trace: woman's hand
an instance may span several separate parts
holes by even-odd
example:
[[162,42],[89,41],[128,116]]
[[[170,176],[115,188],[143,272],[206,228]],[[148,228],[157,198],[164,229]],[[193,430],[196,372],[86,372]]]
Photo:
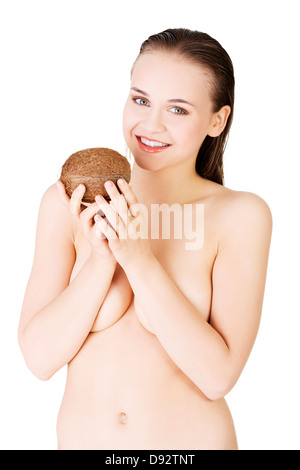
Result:
[[148,236],[148,218],[145,206],[139,204],[132,190],[125,180],[120,179],[117,184],[122,194],[110,180],[105,183],[105,188],[111,199],[109,203],[101,196],[96,196],[96,203],[106,218],[96,215],[95,220],[96,224],[107,239],[110,248],[116,259],[126,272],[127,267],[134,265],[137,262],[153,257]]
[[99,211],[99,208],[96,202],[91,204],[85,208],[85,206],[81,203],[86,189],[84,185],[80,184],[74,191],[71,198],[66,194],[65,187],[61,181],[57,181],[57,186],[62,202],[66,206],[82,232],[90,243],[93,253],[100,257],[101,259],[116,263],[116,260],[109,246],[107,239],[103,234],[99,227],[95,222],[95,217]]

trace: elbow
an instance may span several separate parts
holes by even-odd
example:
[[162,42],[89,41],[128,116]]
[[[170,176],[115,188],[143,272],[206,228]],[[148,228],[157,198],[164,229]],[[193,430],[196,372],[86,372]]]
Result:
[[47,381],[54,375],[49,373],[48,373],[40,368],[34,367],[33,368],[30,364],[26,363],[27,366],[30,371],[36,378],[42,381]]
[[211,401],[217,401],[223,398],[228,394],[231,389],[232,388],[227,389],[227,388],[217,388],[215,389],[205,390],[205,392],[203,392],[207,399]]
[[33,375],[37,378],[42,381],[46,381],[50,379],[53,375],[54,373],[51,372],[47,370],[46,369],[41,362],[36,360],[34,357],[30,357],[29,353],[27,356],[22,350],[21,350],[27,367]]
[[198,386],[207,399],[211,401],[217,401],[224,398],[233,388],[238,378],[230,377],[225,377],[221,377],[216,378],[209,383],[209,385],[206,383],[204,387],[202,386]]
[[54,372],[47,369],[45,361],[43,361],[41,355],[36,351],[26,345],[26,342],[22,335],[19,332],[18,339],[19,347],[23,356],[26,366],[35,377],[42,381],[46,381],[50,379],[54,374]]
[[38,379],[42,381],[48,381],[55,374],[52,372],[48,371],[40,364],[38,364],[33,361],[27,360],[25,358],[25,362],[27,367],[34,376]]
[[42,381],[46,381],[50,379],[54,374],[54,372],[51,372],[47,370],[46,369],[40,361],[38,361],[33,357],[32,357],[28,354],[24,354],[24,351],[21,349],[25,362],[26,366],[35,377]]

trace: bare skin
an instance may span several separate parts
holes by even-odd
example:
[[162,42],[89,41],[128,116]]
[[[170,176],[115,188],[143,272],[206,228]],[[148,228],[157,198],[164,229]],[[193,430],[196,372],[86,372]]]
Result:
[[[100,199],[82,211],[81,202],[85,189],[80,186],[69,201],[61,184],[46,191],[41,204],[34,262],[24,301],[19,330],[19,342],[28,366],[41,379],[47,380],[59,369],[68,363],[67,384],[58,419],[58,448],[67,449],[238,449],[232,418],[224,397],[235,384],[249,356],[257,333],[261,313],[271,232],[271,216],[267,204],[254,194],[233,191],[197,176],[193,167],[200,140],[193,141],[194,127],[201,128],[200,142],[207,134],[218,135],[224,127],[229,113],[226,107],[218,113],[211,113],[209,96],[205,92],[205,83],[197,65],[184,63],[178,68],[178,61],[160,54],[138,60],[132,79],[133,95],[131,90],[124,112],[124,136],[135,158],[130,187],[125,183],[118,185],[121,196],[114,185],[106,186],[111,198],[111,205]],[[149,209],[155,203],[204,205],[204,244],[200,249],[188,251],[186,246],[190,233],[186,232],[181,239],[154,239],[137,236],[132,224],[137,216],[134,209],[140,204]],[[154,155],[139,146],[136,135],[145,136],[151,140],[171,144],[166,149]],[[174,116],[174,103],[170,109],[169,98],[182,97],[193,103],[185,117]],[[203,93],[191,94],[202,79]],[[102,217],[95,217],[100,209],[110,224]],[[196,83],[183,83],[187,76]],[[125,226],[129,236],[120,236]],[[147,93],[136,97],[137,89]]]

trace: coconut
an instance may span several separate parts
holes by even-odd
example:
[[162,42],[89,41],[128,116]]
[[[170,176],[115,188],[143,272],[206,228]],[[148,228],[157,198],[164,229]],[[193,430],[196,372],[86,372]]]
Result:
[[103,184],[108,180],[116,183],[119,178],[122,178],[129,183],[131,175],[131,169],[128,160],[123,156],[114,150],[107,148],[91,148],[76,152],[67,159],[62,167],[60,179],[65,186],[67,194],[71,197],[73,192],[80,183],[84,184],[86,189],[82,202],[89,203],[93,203],[97,194],[101,195],[108,200],[110,199]]

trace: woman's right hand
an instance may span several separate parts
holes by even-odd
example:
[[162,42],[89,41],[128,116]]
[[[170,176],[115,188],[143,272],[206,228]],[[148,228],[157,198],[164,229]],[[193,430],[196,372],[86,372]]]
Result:
[[96,224],[94,219],[99,211],[99,207],[96,202],[91,204],[85,208],[82,203],[82,199],[86,189],[84,185],[80,184],[73,192],[71,198],[67,195],[64,184],[59,180],[56,184],[62,202],[67,208],[82,232],[90,243],[93,253],[103,260],[106,260],[116,264],[116,260],[112,252],[109,247],[107,239],[100,230],[98,224]]

